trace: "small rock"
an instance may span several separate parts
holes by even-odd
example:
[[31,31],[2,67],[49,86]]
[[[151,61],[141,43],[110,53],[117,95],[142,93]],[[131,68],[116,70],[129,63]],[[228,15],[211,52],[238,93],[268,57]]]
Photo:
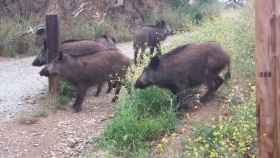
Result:
[[33,133],[32,136],[36,136],[43,135],[41,133]]
[[70,148],[74,148],[79,142],[78,140],[72,139],[68,139],[68,145]]
[[38,144],[33,144],[34,147],[38,147],[40,145]]

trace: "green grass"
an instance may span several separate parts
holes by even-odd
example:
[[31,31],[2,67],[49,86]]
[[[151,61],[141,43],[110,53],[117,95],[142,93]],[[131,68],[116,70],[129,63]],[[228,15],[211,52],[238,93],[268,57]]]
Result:
[[162,135],[170,132],[174,130],[176,125],[176,117],[174,101],[174,96],[167,91],[155,87],[151,87],[144,90],[136,90],[133,88],[131,89],[130,94],[125,93],[121,96],[117,106],[118,107],[115,118],[112,121],[107,127],[102,137],[94,140],[93,142],[97,143],[99,146],[110,151],[114,154],[124,157],[147,157],[148,152],[149,154],[150,146],[149,141],[154,140],[158,138]]

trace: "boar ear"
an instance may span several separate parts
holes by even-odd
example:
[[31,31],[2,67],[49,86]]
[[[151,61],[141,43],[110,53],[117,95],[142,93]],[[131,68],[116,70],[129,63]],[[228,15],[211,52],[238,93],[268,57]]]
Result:
[[152,58],[150,63],[150,67],[155,70],[157,69],[160,63],[160,60],[158,56],[156,56]]

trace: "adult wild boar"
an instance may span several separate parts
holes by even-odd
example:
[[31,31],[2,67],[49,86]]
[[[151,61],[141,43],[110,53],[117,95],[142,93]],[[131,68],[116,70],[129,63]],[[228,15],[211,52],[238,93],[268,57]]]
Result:
[[[112,37],[109,37],[105,35],[104,35],[94,40],[96,41],[90,40],[80,40],[72,39],[64,41],[62,43],[60,50],[61,51],[66,54],[70,54],[72,56],[80,56],[95,53],[99,51],[105,50],[109,48],[116,48],[115,41],[116,40]],[[43,47],[41,51],[31,64],[34,66],[42,66],[46,64],[47,64],[48,58],[47,52],[46,41],[43,42]]]
[[[77,112],[81,111],[81,106],[83,102],[84,98],[89,87],[99,85],[105,82],[109,82],[117,77],[123,78],[129,64],[129,60],[127,57],[120,53],[118,49],[108,49],[103,52],[77,57],[74,57],[68,54],[60,54],[60,56],[55,59],[49,64],[43,68],[40,72],[41,77],[42,76],[57,75],[66,80],[72,83],[77,89],[77,97],[73,105],[74,110]],[[121,88],[121,81],[115,80],[114,85],[115,83],[116,90],[115,95],[112,101],[114,101],[117,99],[119,92]]]
[[158,54],[161,54],[160,46],[160,42],[165,40],[167,37],[168,36],[173,34],[173,32],[168,24],[166,24],[166,22],[162,20],[163,21],[156,22],[156,24],[154,25],[146,25],[144,26],[140,29],[135,32],[133,43],[134,51],[134,61],[136,65],[137,63],[137,59],[139,50],[141,49],[140,57],[143,59],[143,55],[145,52],[146,47],[149,47],[151,55],[153,55],[155,47],[157,50]]
[[214,42],[206,42],[208,43],[192,44],[187,44],[179,47],[160,57],[156,56],[152,58],[150,62],[136,82],[135,87],[141,89],[151,85],[155,85],[164,88],[168,89],[179,97],[179,93],[190,88],[203,84],[206,85],[208,90],[205,95],[199,99],[203,102],[207,101],[210,97],[220,86],[225,80],[219,76],[220,72],[227,67],[227,72],[224,79],[230,78],[230,58],[220,46],[220,45]]

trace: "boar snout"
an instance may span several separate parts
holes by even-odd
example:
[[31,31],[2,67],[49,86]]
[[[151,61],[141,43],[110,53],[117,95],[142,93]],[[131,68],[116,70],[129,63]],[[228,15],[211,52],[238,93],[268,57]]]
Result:
[[45,67],[39,72],[40,76],[46,76],[46,77],[50,76],[50,74],[48,70],[47,71],[47,67]]
[[32,62],[32,66],[42,66],[43,64],[39,61],[41,60],[36,59]]
[[142,89],[146,87],[145,86],[140,80],[137,80],[134,86],[136,88]]

